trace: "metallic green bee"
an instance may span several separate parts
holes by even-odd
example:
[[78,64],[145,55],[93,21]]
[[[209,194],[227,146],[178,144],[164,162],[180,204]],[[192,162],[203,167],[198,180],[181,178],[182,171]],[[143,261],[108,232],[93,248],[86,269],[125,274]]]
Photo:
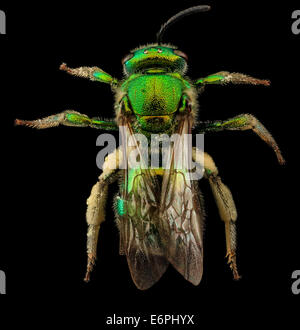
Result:
[[[87,202],[88,206],[86,215],[88,224],[87,243],[88,264],[85,280],[89,281],[91,272],[95,263],[99,228],[105,217],[105,206],[107,197],[108,185],[119,179],[120,193],[115,200],[116,221],[120,232],[120,254],[126,255],[133,281],[139,289],[147,289],[157,282],[170,264],[188,280],[195,285],[199,284],[203,271],[203,232],[204,210],[200,193],[196,181],[191,179],[189,171],[175,168],[174,155],[177,147],[175,142],[170,148],[171,162],[170,168],[121,168],[120,163],[127,160],[127,154],[120,147],[107,156],[99,180],[93,187]],[[41,129],[61,125],[83,127],[87,126],[104,130],[117,130],[122,126],[126,135],[134,138],[135,133],[143,134],[149,142],[152,133],[170,135],[176,133],[180,138],[196,129],[202,133],[226,130],[252,130],[273,148],[280,164],[285,162],[275,141],[265,127],[251,114],[242,114],[228,120],[208,122],[197,121],[197,95],[206,86],[212,84],[236,84],[269,85],[269,81],[257,79],[240,73],[219,72],[200,79],[192,80],[186,76],[188,57],[176,47],[162,43],[162,38],[167,28],[177,20],[192,13],[210,10],[210,6],[196,6],[180,12],[168,20],[161,28],[157,35],[157,43],[140,47],[132,51],[123,60],[124,78],[119,81],[97,67],[68,68],[65,63],[59,68],[72,75],[109,84],[115,96],[115,120],[105,121],[70,110],[38,120],[30,121],[16,120],[16,125],[23,125]],[[236,237],[235,228],[237,213],[230,190],[222,183],[213,160],[207,153],[202,153],[203,157],[204,177],[208,179],[221,217],[225,224],[226,245],[228,261],[235,280],[239,278],[236,262]],[[200,150],[193,148],[192,157],[195,162]],[[136,141],[135,147],[140,147]]]

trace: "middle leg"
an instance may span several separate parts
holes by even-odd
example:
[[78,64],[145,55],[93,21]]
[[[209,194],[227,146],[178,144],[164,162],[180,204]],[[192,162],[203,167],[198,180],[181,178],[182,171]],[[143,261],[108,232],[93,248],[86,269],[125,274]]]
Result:
[[226,130],[251,130],[255,133],[273,149],[277,157],[279,163],[282,165],[286,162],[285,161],[277,144],[275,140],[271,134],[257,118],[250,114],[242,114],[227,120],[222,121],[204,122],[199,122],[199,128],[201,132],[216,132]]
[[[226,249],[226,256],[228,259],[228,263],[233,273],[234,279],[237,280],[240,278],[237,267],[236,258],[236,225],[237,213],[234,201],[231,193],[229,189],[222,181],[218,174],[218,170],[212,158],[206,153],[204,153],[204,166],[205,172],[204,177],[208,179],[213,194],[218,208],[221,220],[224,221],[225,227]],[[195,161],[201,157],[197,157],[197,153],[203,152],[195,148],[193,150],[193,160]]]

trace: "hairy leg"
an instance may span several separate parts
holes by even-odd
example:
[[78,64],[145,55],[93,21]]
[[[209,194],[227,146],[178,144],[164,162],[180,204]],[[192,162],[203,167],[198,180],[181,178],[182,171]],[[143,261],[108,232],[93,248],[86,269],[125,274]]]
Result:
[[251,130],[254,132],[271,147],[274,151],[277,157],[278,161],[281,165],[285,163],[285,161],[278,146],[276,142],[270,133],[259,120],[250,114],[242,114],[227,120],[221,121],[205,122],[199,123],[199,128],[201,132],[216,132],[226,130]]
[[18,125],[42,129],[59,126],[60,125],[80,127],[89,127],[106,130],[118,130],[117,124],[113,121],[103,121],[96,118],[90,118],[86,115],[72,110],[66,110],[66,111],[40,119],[34,120],[32,121],[16,119],[15,121],[15,125]]
[[[236,225],[237,213],[234,201],[231,193],[227,186],[223,184],[220,177],[218,175],[218,170],[212,158],[206,153],[204,153],[204,160],[205,176],[208,180],[214,196],[219,212],[221,220],[225,223],[226,252],[226,256],[228,259],[228,263],[233,273],[234,279],[238,280],[240,276],[238,272],[236,260]],[[196,152],[202,152],[195,148],[193,150],[193,157],[195,161],[197,158]]]
[[97,67],[88,67],[70,68],[69,68],[65,63],[61,64],[60,69],[61,70],[65,71],[71,75],[77,76],[82,78],[86,78],[91,80],[94,81],[98,81],[103,83],[110,84],[112,88],[116,87],[118,83],[118,80],[112,77],[112,76],[105,72],[101,69]]
[[228,84],[239,84],[260,85],[268,86],[270,85],[270,81],[268,80],[255,78],[245,74],[233,72],[223,71],[221,71],[203,78],[200,78],[195,81],[196,86],[201,87],[212,84],[219,84],[223,85]]
[[103,167],[103,173],[99,176],[99,180],[93,187],[90,196],[87,200],[87,205],[86,220],[88,225],[87,240],[87,255],[88,257],[86,274],[84,279],[87,283],[90,279],[90,274],[93,269],[97,255],[97,249],[98,237],[101,223],[105,220],[105,208],[107,196],[108,186],[110,184],[116,180],[118,172],[118,168],[120,163],[120,157],[121,153],[119,149],[116,149],[113,153],[109,154],[106,158]]

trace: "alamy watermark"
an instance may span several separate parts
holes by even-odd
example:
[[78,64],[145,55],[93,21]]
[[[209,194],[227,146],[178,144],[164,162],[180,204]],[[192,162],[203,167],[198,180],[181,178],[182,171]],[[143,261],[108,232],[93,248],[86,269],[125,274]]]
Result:
[[[111,169],[157,169],[159,168],[168,170],[169,169],[182,170],[189,173],[190,180],[197,180],[201,179],[204,173],[204,134],[194,134],[195,149],[193,146],[193,138],[192,134],[173,134],[170,136],[166,134],[153,134],[149,137],[139,133],[133,134],[128,132],[128,127],[124,126],[119,126],[120,138],[118,152],[118,157],[111,157],[105,164],[106,168]],[[100,150],[96,158],[96,164],[99,169],[103,169],[106,156],[113,153],[116,149],[117,144],[114,136],[110,134],[102,134],[97,137],[96,146],[106,146]]]
[[297,10],[293,11],[292,15],[292,19],[296,20],[292,23],[291,29],[293,34],[297,35],[300,34],[300,10]]
[[6,34],[6,16],[4,11],[0,10],[0,34]]
[[298,295],[296,294],[300,294],[300,270],[295,270],[292,274],[292,279],[296,279],[295,280],[292,284],[292,285],[291,289],[293,294]]
[[0,270],[0,294],[6,294],[6,276],[4,271]]

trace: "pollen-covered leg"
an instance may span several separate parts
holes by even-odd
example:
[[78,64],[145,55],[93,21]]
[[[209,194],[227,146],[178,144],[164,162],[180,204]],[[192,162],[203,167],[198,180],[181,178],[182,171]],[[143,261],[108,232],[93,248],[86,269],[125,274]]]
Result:
[[107,121],[102,121],[97,118],[90,118],[86,115],[72,110],[66,110],[66,111],[40,119],[34,120],[32,121],[16,119],[15,121],[15,125],[25,126],[40,129],[42,129],[59,126],[59,125],[79,127],[90,127],[107,130],[117,130],[118,128],[117,124],[111,120],[111,122]]
[[100,225],[105,219],[105,205],[107,196],[107,192],[108,186],[104,181],[100,179],[93,187],[90,196],[87,200],[87,204],[88,206],[86,215],[86,219],[88,224],[87,241],[87,253],[88,257],[87,270],[85,278],[85,281],[89,281],[91,272],[95,263],[96,258],[97,254],[97,245]]
[[116,149],[114,152],[107,156],[103,165],[103,173],[99,176],[99,180],[93,187],[90,196],[87,200],[87,205],[86,220],[88,225],[87,240],[87,255],[88,257],[86,274],[84,279],[87,283],[90,279],[90,274],[93,269],[97,255],[97,247],[99,231],[101,223],[105,220],[105,208],[107,196],[108,186],[111,183],[116,179],[120,160],[119,161],[120,153],[119,149]]
[[199,127],[202,132],[215,132],[225,130],[251,130],[254,132],[271,147],[274,151],[277,157],[278,161],[281,165],[285,163],[285,161],[276,142],[271,134],[257,118],[250,114],[242,114],[233,118],[223,121],[203,122],[199,124]]
[[[233,275],[236,280],[240,278],[237,267],[236,260],[236,229],[235,224],[237,217],[237,213],[234,201],[231,193],[227,186],[223,184],[220,177],[218,175],[218,170],[212,158],[206,153],[204,153],[204,160],[205,176],[209,181],[219,212],[221,218],[225,224],[226,250],[227,251],[226,256],[228,259],[228,263],[231,269],[232,269]],[[196,161],[196,153],[202,151],[198,151],[195,147],[193,151],[193,157]]]

